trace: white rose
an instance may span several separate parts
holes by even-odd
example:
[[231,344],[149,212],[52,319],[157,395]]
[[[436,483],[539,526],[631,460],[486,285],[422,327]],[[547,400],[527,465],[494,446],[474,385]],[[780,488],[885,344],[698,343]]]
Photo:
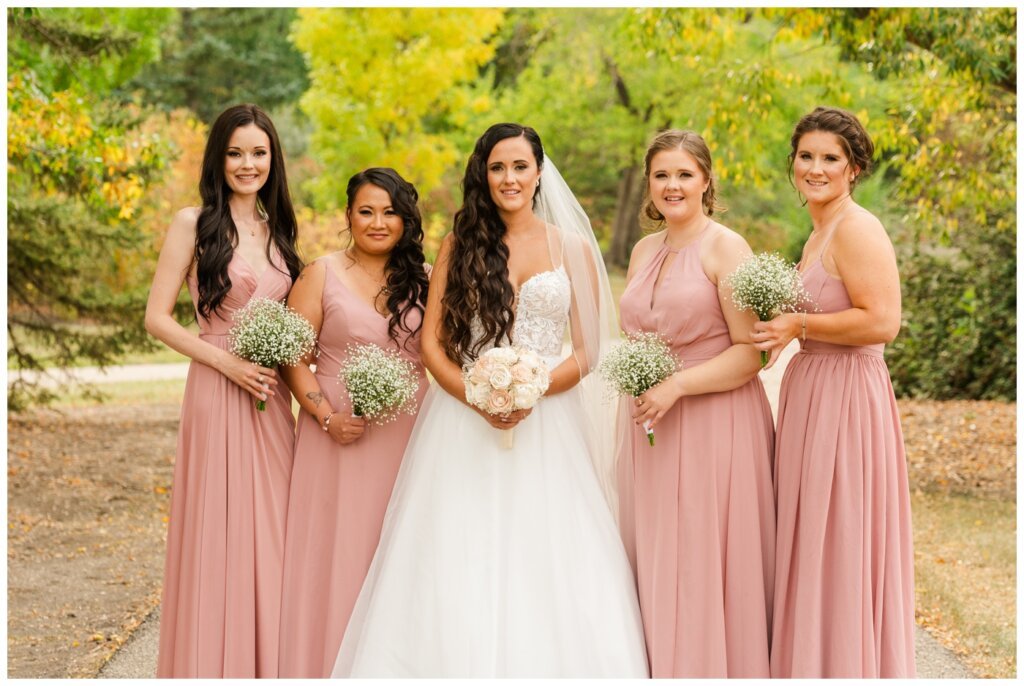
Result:
[[492,371],[488,380],[492,388],[501,389],[506,389],[512,384],[512,375],[509,369],[505,367],[500,367]]
[[514,364],[518,357],[518,353],[512,348],[502,347],[504,348],[493,348],[485,353],[486,356],[495,362],[506,366]]

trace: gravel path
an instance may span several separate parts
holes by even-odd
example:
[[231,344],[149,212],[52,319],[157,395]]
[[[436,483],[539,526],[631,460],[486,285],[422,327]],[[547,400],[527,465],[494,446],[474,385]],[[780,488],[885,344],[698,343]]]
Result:
[[[154,676],[156,667],[159,625],[159,608],[144,621],[129,640],[100,671],[98,678],[149,678]],[[973,678],[972,673],[947,649],[920,627],[915,627],[916,658],[918,678]],[[187,365],[137,365],[118,368],[110,368],[104,378],[112,380],[136,380],[156,378],[179,378],[175,374],[183,377],[187,371]],[[777,412],[777,401],[782,377],[786,366],[799,347],[795,340],[783,353],[776,365],[761,375],[773,412]],[[174,370],[160,370],[167,376],[154,377],[149,375],[149,368],[162,366],[178,368]]]

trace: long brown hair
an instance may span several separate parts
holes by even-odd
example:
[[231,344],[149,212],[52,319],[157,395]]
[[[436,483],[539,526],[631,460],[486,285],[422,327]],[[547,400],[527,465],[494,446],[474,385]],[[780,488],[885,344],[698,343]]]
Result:
[[[515,294],[508,277],[508,249],[503,240],[507,229],[491,196],[487,176],[487,161],[494,146],[502,140],[521,136],[530,144],[538,167],[542,168],[544,156],[540,137],[532,128],[512,123],[492,125],[477,141],[468,161],[462,183],[464,194],[463,205],[455,216],[452,248],[449,256],[446,288],[442,300],[442,342],[447,356],[459,365],[473,360],[487,343],[498,345],[505,339],[510,340],[514,319],[513,302]],[[478,319],[483,336],[474,342],[472,326],[474,318]]]

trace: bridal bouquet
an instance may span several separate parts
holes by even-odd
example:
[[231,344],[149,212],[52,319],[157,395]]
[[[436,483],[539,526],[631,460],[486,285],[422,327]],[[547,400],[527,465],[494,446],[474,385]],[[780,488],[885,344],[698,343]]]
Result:
[[[550,381],[550,373],[543,361],[536,353],[519,347],[501,347],[487,350],[473,363],[465,368],[463,374],[467,401],[472,405],[492,415],[507,415],[514,411],[532,408],[548,388]],[[506,430],[504,438],[505,448],[512,448],[512,430]]]
[[[295,366],[314,349],[316,337],[313,328],[305,318],[281,302],[267,298],[253,298],[233,315],[234,323],[228,333],[232,353],[263,367],[274,368],[280,365]],[[265,401],[256,400],[257,411],[265,411]]]
[[345,385],[352,403],[353,414],[379,425],[395,420],[399,414],[414,414],[416,410],[415,396],[419,386],[419,381],[414,365],[394,351],[385,350],[374,344],[367,344],[358,346],[349,346],[349,354],[339,373],[339,378]]
[[[660,383],[679,369],[679,363],[672,353],[666,341],[656,333],[648,332],[627,334],[627,339],[612,349],[600,363],[598,370],[617,393],[637,397]],[[655,446],[654,430],[646,422],[644,425],[650,446]]]
[[[726,285],[733,289],[732,301],[739,311],[751,310],[757,315],[760,321],[768,321],[782,313],[799,311],[800,306],[812,300],[803,285],[802,278],[796,266],[784,260],[778,253],[760,253],[749,257],[726,279]],[[767,364],[769,357],[768,351],[761,351],[761,365]]]

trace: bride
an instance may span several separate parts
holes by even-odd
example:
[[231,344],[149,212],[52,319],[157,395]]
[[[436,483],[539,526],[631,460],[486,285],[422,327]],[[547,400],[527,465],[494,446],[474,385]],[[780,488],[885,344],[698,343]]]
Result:
[[[442,246],[434,269],[422,335],[422,358],[437,382],[428,392],[409,443],[385,519],[381,540],[340,648],[332,676],[375,677],[647,677],[648,668],[634,579],[613,515],[612,472],[614,408],[600,399],[600,381],[590,374],[617,326],[607,277],[588,219],[544,153],[536,131],[516,124],[496,124],[477,141],[463,178],[464,204]],[[552,379],[545,397],[533,408],[501,419],[467,405],[461,369],[487,348],[512,344],[532,349],[548,362]],[[515,429],[513,447],[508,449],[501,433]],[[563,339],[568,328],[572,351],[563,355]]]

